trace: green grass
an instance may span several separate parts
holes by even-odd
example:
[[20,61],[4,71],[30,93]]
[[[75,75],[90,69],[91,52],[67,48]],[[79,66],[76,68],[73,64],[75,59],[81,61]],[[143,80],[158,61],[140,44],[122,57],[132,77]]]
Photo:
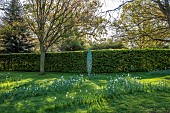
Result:
[[93,74],[89,79],[86,74],[82,74],[70,73],[47,73],[46,75],[40,76],[38,72],[0,72],[0,113],[36,113],[70,113],[68,112],[75,113],[114,113],[170,113],[170,69],[165,71],[146,72],[122,73]]

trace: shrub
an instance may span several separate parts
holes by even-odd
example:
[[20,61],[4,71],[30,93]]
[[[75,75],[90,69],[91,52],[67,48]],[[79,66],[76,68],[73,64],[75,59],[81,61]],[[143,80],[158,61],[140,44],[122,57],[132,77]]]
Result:
[[[158,70],[169,69],[170,67],[170,50],[100,50],[96,51],[92,51],[93,60],[92,69],[92,73],[102,73],[123,72],[130,72],[135,71],[133,72],[142,71],[147,71]],[[82,73],[87,72],[86,67],[86,59],[87,51],[76,51],[72,52],[67,52],[51,53],[47,53],[46,55],[45,70],[48,71],[67,72],[71,72]],[[29,53],[31,54],[1,54],[0,57],[0,70],[3,71],[39,71],[39,67],[40,55],[38,54],[33,54]]]

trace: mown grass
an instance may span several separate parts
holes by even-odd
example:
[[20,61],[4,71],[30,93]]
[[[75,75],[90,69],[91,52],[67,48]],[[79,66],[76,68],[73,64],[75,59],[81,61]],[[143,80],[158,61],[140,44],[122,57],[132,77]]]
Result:
[[0,112],[7,113],[57,113],[65,113],[69,112],[74,113],[109,113],[107,112],[116,113],[170,113],[170,69],[165,71],[145,72],[124,73],[120,73],[94,74],[88,79],[87,74],[65,73],[48,73],[44,76],[40,76],[37,72],[0,72]]

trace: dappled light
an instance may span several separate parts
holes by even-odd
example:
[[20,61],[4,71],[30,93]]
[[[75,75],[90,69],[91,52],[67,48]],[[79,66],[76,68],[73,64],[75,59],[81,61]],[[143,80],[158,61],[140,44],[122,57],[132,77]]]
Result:
[[[164,111],[168,110],[170,104],[168,100],[169,100],[170,83],[168,77],[170,77],[169,74],[161,76],[162,75],[156,75],[151,78],[151,72],[146,72],[142,73],[142,72],[137,73],[137,72],[129,74],[127,73],[121,74],[123,73],[93,74],[89,77],[85,74],[78,75],[69,73],[57,73],[59,74],[52,73],[48,73],[42,80],[41,76],[34,76],[39,73],[31,72],[26,73],[22,72],[22,76],[20,76],[16,73],[12,71],[9,75],[7,72],[1,72],[1,81],[3,81],[0,88],[1,89],[0,96],[0,113],[2,110],[18,112],[57,112],[55,111],[62,112],[98,112],[121,111],[128,111],[132,113],[134,106],[136,111],[139,111],[140,105],[144,111],[153,111],[152,106],[154,104],[158,111]],[[161,105],[164,103],[153,104],[158,102],[160,98],[165,102],[164,106]],[[10,80],[17,80],[21,80],[11,82],[12,87],[8,86]],[[152,95],[157,95],[155,99]],[[14,75],[10,77],[5,77],[10,75]],[[11,90],[5,90],[10,87]],[[131,103],[127,106],[128,101]],[[33,76],[27,76],[31,74]],[[134,76],[138,74],[140,76]],[[146,77],[148,74],[149,78]],[[137,104],[132,104],[135,102]],[[119,107],[117,106],[121,103]]]

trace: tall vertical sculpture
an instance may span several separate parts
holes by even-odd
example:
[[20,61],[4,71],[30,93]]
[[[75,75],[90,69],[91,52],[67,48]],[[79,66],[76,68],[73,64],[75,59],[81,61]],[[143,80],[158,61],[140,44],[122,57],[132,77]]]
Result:
[[87,57],[87,68],[88,76],[92,75],[91,74],[92,66],[92,55],[90,47],[88,50]]

